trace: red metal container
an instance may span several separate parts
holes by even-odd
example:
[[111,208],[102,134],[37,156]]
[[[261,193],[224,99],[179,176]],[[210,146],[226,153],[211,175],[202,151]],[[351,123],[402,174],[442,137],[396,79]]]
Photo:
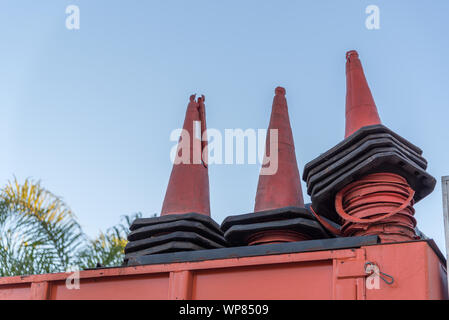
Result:
[[[385,299],[447,299],[447,276],[444,258],[432,240],[397,243],[365,245],[346,248],[290,253],[274,253],[256,256],[219,258],[211,256],[200,261],[163,263],[141,266],[80,271],[80,288],[69,290],[66,286],[67,273],[0,278],[0,299],[48,299],[52,300],[69,299],[353,299],[362,300]],[[377,290],[368,284],[366,270],[367,262],[376,265],[380,271],[392,277],[395,281],[390,285],[380,279]],[[281,248],[284,244],[276,245],[258,246],[257,251],[269,246]],[[299,243],[291,243],[286,246],[294,246]],[[312,241],[303,241],[303,246]]]

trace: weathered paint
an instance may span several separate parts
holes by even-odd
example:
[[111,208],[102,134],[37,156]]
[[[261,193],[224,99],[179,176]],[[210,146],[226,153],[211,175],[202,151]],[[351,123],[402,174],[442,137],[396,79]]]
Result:
[[[0,278],[0,299],[199,299],[356,299],[360,300],[385,299],[447,299],[447,277],[445,265],[425,240],[410,242],[366,246],[352,249],[332,250],[263,256],[189,262],[80,271],[80,290],[68,290],[64,284],[68,274],[62,273],[18,277]],[[365,263],[371,262],[377,265],[381,271],[393,277],[394,283],[389,285],[381,280],[379,289],[367,289],[366,282]]]

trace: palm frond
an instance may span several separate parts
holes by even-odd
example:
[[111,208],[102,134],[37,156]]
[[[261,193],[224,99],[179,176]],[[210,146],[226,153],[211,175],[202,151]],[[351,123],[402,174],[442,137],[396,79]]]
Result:
[[[18,270],[31,270],[35,273],[64,271],[67,266],[75,263],[76,252],[83,243],[84,235],[72,212],[62,199],[42,187],[40,183],[27,179],[22,185],[15,179],[7,184],[0,192],[0,203],[2,203],[2,211],[0,221],[0,235],[10,235],[0,238],[2,257],[12,259],[7,265],[20,264],[24,265]],[[37,267],[36,262],[52,261],[49,263],[44,263],[44,267]]]
[[77,266],[81,269],[94,268],[98,266],[118,266],[122,264],[129,228],[135,219],[141,217],[141,213],[123,217],[120,223],[103,233],[93,240],[89,240],[83,232],[73,213],[63,200],[41,186],[40,182],[26,179],[22,185],[15,179],[8,182],[4,188],[0,190],[0,276],[26,275],[66,271],[69,266]]

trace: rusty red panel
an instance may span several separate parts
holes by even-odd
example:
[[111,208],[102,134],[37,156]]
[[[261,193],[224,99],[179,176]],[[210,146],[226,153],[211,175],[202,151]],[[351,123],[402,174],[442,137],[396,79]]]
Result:
[[136,300],[160,300],[167,299],[168,295],[169,279],[169,274],[151,274],[147,275],[113,277],[103,278],[81,279],[79,290],[75,289],[69,290],[66,288],[65,281],[60,281],[53,283],[51,290],[50,299],[55,300],[87,300],[104,299],[109,300],[114,299],[127,300],[131,299]]
[[31,288],[31,284],[29,283],[25,283],[27,284],[21,284],[1,285],[0,288],[0,300],[28,300],[30,297]]
[[386,284],[384,281],[380,281],[380,289],[367,290],[367,299],[371,300],[386,299],[447,299],[447,288],[446,290],[447,276],[446,271],[443,265],[435,254],[425,242],[408,242],[410,243],[390,244],[366,247],[366,259],[375,263],[379,266],[380,271],[384,272],[394,277],[394,283],[390,285]]
[[239,300],[250,299],[267,299],[274,300],[281,299],[285,300],[306,299],[332,299],[332,260],[322,261],[295,263],[274,265],[269,267],[263,265],[259,266],[200,271],[195,273],[193,288],[193,299],[203,300],[214,299],[235,299]]
[[[0,278],[0,299],[359,299],[447,299],[447,277],[445,263],[441,255],[432,249],[427,241],[412,241],[412,242],[372,245],[358,248],[295,253],[201,261],[80,271],[80,290],[68,290],[65,286],[66,273],[22,277]],[[380,280],[378,288],[367,287],[366,263],[375,264],[380,271],[394,279],[392,285]]]

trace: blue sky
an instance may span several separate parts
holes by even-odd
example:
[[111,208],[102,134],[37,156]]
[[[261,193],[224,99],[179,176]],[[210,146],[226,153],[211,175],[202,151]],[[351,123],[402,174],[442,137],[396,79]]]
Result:
[[[5,0],[0,3],[0,143],[2,150],[0,161],[0,184],[4,184],[15,175],[20,180],[30,177],[41,180],[44,186],[64,198],[76,214],[84,229],[91,236],[117,223],[122,215],[140,211],[147,216],[160,211],[171,168],[169,154],[173,144],[168,138],[172,130],[182,125],[190,93],[206,94],[207,126],[222,130],[229,128],[267,128],[274,90],[278,84],[286,88],[299,168],[340,141],[344,134],[345,76],[345,51],[352,49],[358,50],[383,123],[423,149],[429,164],[428,171],[439,180],[435,192],[416,205],[418,226],[444,249],[444,236],[440,180],[442,175],[449,175],[449,132],[447,128],[449,92],[448,1],[388,1],[384,0],[324,1],[214,1],[153,1],[51,0],[45,1]],[[228,215],[252,212],[260,165],[216,165],[209,168],[212,216],[219,222]],[[65,8],[72,3],[80,7],[80,30],[67,30]],[[365,8],[372,3],[380,8],[380,30],[367,30]]]

